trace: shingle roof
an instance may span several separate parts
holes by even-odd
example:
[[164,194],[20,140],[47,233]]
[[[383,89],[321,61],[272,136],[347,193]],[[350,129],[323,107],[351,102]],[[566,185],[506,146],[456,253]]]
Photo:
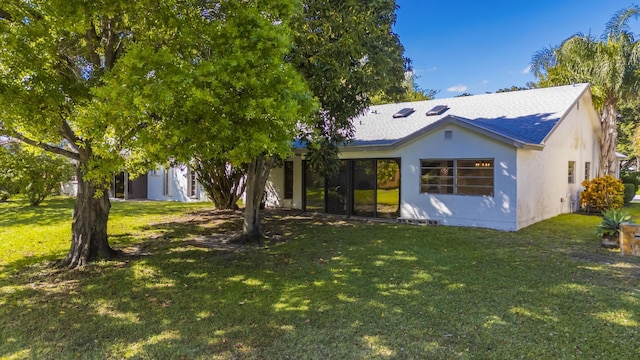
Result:
[[[348,147],[372,146],[394,146],[450,121],[477,131],[494,135],[504,140],[520,144],[541,146],[554,127],[567,113],[588,88],[588,84],[573,85],[500,93],[479,95],[414,102],[379,105],[373,106],[363,115],[354,119],[355,137]],[[439,115],[427,116],[427,112],[437,105],[446,105],[449,109]],[[393,118],[394,114],[404,108],[414,108],[415,112],[405,118]]]

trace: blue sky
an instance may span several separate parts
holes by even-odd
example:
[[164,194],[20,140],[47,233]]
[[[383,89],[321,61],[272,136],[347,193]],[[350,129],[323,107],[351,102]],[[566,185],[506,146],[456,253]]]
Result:
[[[436,97],[443,98],[455,96],[461,93],[481,94],[512,86],[521,86],[536,79],[527,69],[534,52],[546,47],[556,45],[577,32],[588,33],[599,36],[603,33],[606,23],[617,11],[629,6],[633,2],[614,0],[541,0],[536,1],[502,0],[469,1],[464,0],[396,0],[400,8],[397,12],[397,22],[394,28],[405,48],[405,56],[410,57],[420,88],[440,90]],[[640,19],[631,21],[632,29],[637,35],[640,26]]]

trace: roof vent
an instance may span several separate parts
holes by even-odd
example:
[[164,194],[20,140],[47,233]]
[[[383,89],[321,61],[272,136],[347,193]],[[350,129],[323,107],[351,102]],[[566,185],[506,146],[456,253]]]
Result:
[[393,115],[393,118],[402,118],[407,117],[416,111],[412,108],[404,108],[402,109]]
[[428,116],[432,116],[439,115],[443,113],[450,108],[447,107],[447,105],[438,105],[434,107],[425,114]]

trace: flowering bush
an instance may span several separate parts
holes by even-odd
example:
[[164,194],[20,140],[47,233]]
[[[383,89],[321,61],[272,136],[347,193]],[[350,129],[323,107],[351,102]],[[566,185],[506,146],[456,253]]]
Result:
[[583,181],[582,184],[584,188],[580,198],[581,206],[589,211],[601,211],[611,209],[618,209],[622,207],[624,203],[624,186],[622,182],[610,175],[604,175],[606,176]]

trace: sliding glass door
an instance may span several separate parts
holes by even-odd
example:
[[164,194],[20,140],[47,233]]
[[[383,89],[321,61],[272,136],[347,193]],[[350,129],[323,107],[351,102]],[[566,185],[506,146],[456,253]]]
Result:
[[400,159],[357,159],[341,160],[340,172],[327,180],[309,168],[308,162],[304,162],[304,209],[307,211],[324,212],[333,214],[372,217],[393,218],[399,216],[400,198]]
[[347,215],[349,200],[349,174],[346,160],[341,160],[340,170],[337,174],[327,180],[326,185],[326,212],[332,214]]
[[376,217],[394,218],[399,216],[400,204],[400,163],[398,159],[378,159],[376,169]]

